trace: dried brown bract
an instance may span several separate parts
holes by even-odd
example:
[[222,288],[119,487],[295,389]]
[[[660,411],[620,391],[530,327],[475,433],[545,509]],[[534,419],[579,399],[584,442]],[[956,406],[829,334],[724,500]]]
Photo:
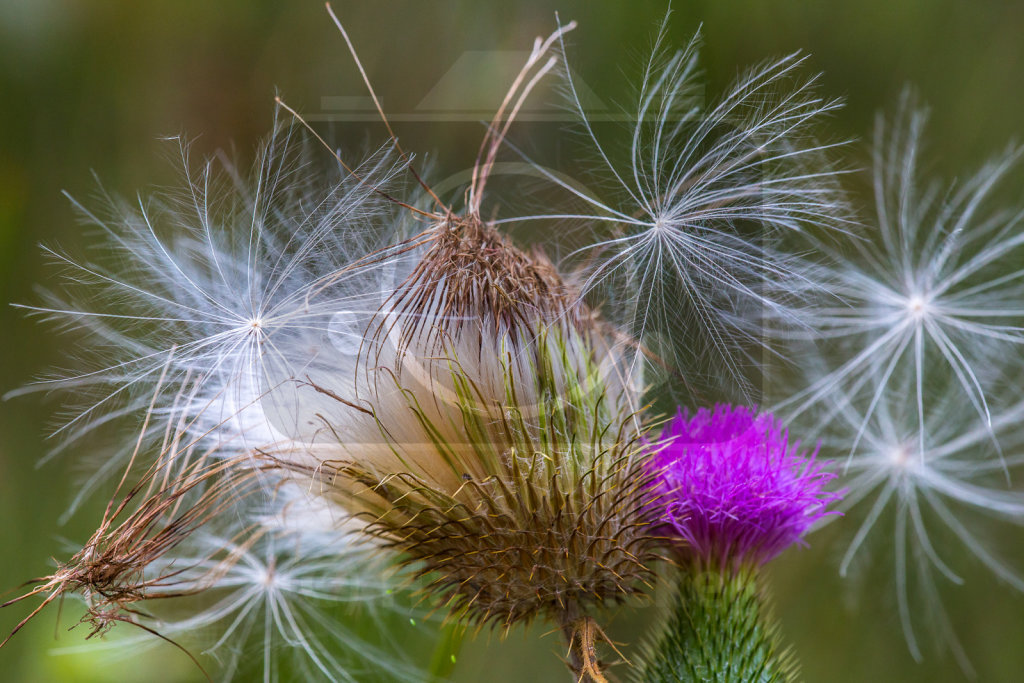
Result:
[[29,581],[36,586],[23,595],[4,603],[5,607],[36,596],[45,596],[41,604],[19,623],[0,645],[4,644],[52,601],[74,594],[86,600],[87,610],[82,620],[92,627],[88,637],[104,634],[116,621],[130,623],[159,636],[155,631],[139,621],[146,615],[137,608],[155,588],[160,588],[162,598],[194,592],[195,588],[184,588],[178,593],[167,590],[174,586],[178,570],[171,569],[155,576],[147,572],[154,562],[166,556],[198,529],[252,491],[260,469],[238,458],[212,461],[202,458],[184,468],[174,479],[162,480],[170,461],[162,461],[150,468],[138,483],[119,501],[111,501],[98,528],[86,544],[69,560],[60,564],[51,575]]

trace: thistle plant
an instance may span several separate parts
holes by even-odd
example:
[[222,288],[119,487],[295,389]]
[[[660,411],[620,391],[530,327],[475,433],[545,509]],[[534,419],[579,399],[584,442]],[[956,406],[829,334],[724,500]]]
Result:
[[[458,620],[509,627],[544,615],[566,633],[572,671],[580,679],[604,681],[595,644],[607,638],[588,612],[637,593],[651,574],[655,542],[648,532],[652,498],[642,466],[639,378],[629,360],[633,349],[580,300],[544,254],[522,252],[480,218],[483,191],[508,124],[527,93],[554,63],[545,55],[569,25],[537,45],[484,138],[463,214],[441,203],[398,144],[356,168],[343,162],[334,183],[293,184],[288,174],[306,171],[305,157],[288,155],[294,128],[277,131],[258,167],[254,191],[235,190],[241,200],[225,209],[210,188],[216,177],[208,167],[199,184],[188,178],[187,214],[164,214],[188,227],[169,246],[157,235],[151,209],[123,210],[125,228],[106,230],[150,276],[143,287],[84,264],[78,268],[153,314],[99,313],[88,317],[115,322],[98,330],[108,340],[126,336],[114,326],[149,321],[174,327],[171,343],[161,331],[153,344],[128,344],[128,357],[105,371],[65,379],[115,385],[77,420],[87,421],[105,405],[160,372],[147,414],[178,425],[176,437],[159,455],[164,486],[142,500],[141,511],[186,489],[191,461],[228,478],[239,472],[253,475],[271,509],[282,507],[280,490],[300,488],[339,513],[336,536],[354,524],[369,541],[356,547],[369,555],[388,552],[426,579],[419,589],[446,604]],[[115,612],[168,591],[216,593],[231,577],[258,565],[249,549],[275,543],[274,534],[229,484],[215,484],[202,491],[219,514],[230,506],[245,526],[217,534],[237,551],[181,555],[193,530],[173,515],[135,517],[112,534],[148,537],[166,524],[179,535],[127,566],[117,585],[133,599],[110,601]],[[282,597],[294,581],[277,571],[269,593],[242,592],[249,601],[237,618],[269,609],[286,640],[298,638],[296,617]],[[418,181],[428,209],[393,197],[387,182],[403,167]],[[93,592],[94,581],[67,582],[60,571],[41,585],[50,600],[74,591]],[[313,670],[328,675],[337,668],[313,641],[306,646]],[[237,225],[244,239],[224,246],[212,226]],[[184,623],[219,623],[232,601]],[[402,215],[426,222],[426,227],[402,236]],[[144,428],[124,476],[129,477],[150,431]],[[360,240],[365,221],[394,225]],[[44,313],[87,317],[72,308],[52,306]],[[113,415],[139,409],[128,400]],[[141,624],[125,610],[120,619]],[[277,670],[268,658],[267,677]]]
[[790,444],[784,427],[770,414],[757,414],[748,408],[719,405],[712,412],[704,407],[692,415],[682,410],[665,428],[649,466],[657,473],[654,482],[664,501],[663,526],[666,536],[678,542],[674,550],[679,566],[678,588],[672,612],[662,633],[648,648],[645,667],[639,681],[795,681],[797,668],[790,652],[784,647],[757,581],[759,568],[802,538],[840,496],[824,487],[836,475],[824,471],[813,456],[801,452],[799,443]]
[[337,441],[316,447],[317,463],[291,462],[285,467],[318,483],[318,491],[368,520],[367,532],[399,551],[427,580],[424,591],[443,599],[455,616],[469,622],[498,624],[504,629],[543,615],[567,632],[574,671],[585,680],[604,680],[593,655],[595,640],[605,638],[587,612],[638,592],[649,576],[655,543],[649,531],[651,500],[642,466],[638,401],[627,360],[592,314],[574,301],[550,262],[522,252],[472,217],[465,223],[447,225],[371,324],[369,363],[364,369],[367,390],[343,399],[343,388],[312,386],[336,400],[344,422],[327,416],[323,425]]
[[[178,139],[183,187],[126,200],[101,190],[101,207],[72,199],[76,212],[103,235],[103,251],[82,259],[48,250],[67,276],[25,310],[81,332],[81,360],[21,391],[71,389],[80,402],[59,432],[68,458],[86,435],[131,423],[134,435],[102,456],[71,507],[102,490],[110,501],[91,539],[10,603],[40,602],[14,630],[66,595],[80,598],[91,637],[123,623],[141,630],[130,642],[170,641],[211,677],[328,680],[436,680],[446,673],[413,660],[388,619],[413,614],[433,632],[493,629],[503,636],[537,620],[563,635],[568,675],[578,683],[609,682],[611,664],[626,664],[625,678],[647,681],[793,681],[799,668],[771,612],[763,566],[829,520],[855,528],[839,572],[868,560],[867,540],[892,512],[898,614],[913,656],[921,656],[911,595],[915,586],[936,607],[938,631],[952,641],[954,626],[939,606],[937,576],[961,582],[935,532],[948,534],[1011,586],[1024,591],[1024,579],[973,532],[973,522],[1024,520],[1024,504],[1009,475],[1020,462],[1022,400],[1013,379],[1021,348],[1022,211],[998,208],[995,195],[1021,155],[1013,146],[959,186],[917,186],[924,116],[907,94],[892,124],[880,117],[875,139],[875,221],[864,221],[845,188],[844,144],[821,130],[839,106],[796,54],[745,70],[721,95],[703,96],[698,34],[673,51],[665,21],[639,77],[625,138],[617,141],[588,116],[566,41],[572,21],[537,39],[485,130],[467,182],[453,200],[435,190],[429,168],[399,142],[347,30],[328,7],[381,120],[381,140],[366,153],[334,147],[295,109],[278,97],[272,129],[249,175],[223,155],[198,164]],[[503,155],[526,155],[508,139],[527,100],[543,80],[558,80],[590,159],[591,189],[537,163],[531,167],[547,185],[542,208],[515,213],[492,176]],[[671,575],[673,604],[637,657],[627,658],[605,630],[612,608],[631,608]],[[779,399],[769,412],[723,404],[663,419],[654,406],[683,393],[691,406],[707,393],[749,401],[762,390]],[[761,388],[751,377],[780,360],[794,372]],[[562,228],[524,239],[537,222]],[[786,423],[806,437],[791,442]]]

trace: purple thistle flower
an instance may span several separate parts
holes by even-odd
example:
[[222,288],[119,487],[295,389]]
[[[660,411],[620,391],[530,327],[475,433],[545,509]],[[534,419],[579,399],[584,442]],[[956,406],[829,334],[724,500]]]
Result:
[[817,449],[809,455],[799,452],[799,442],[788,444],[788,432],[771,413],[758,414],[751,408],[718,404],[713,411],[701,407],[692,417],[684,408],[666,425],[659,443],[652,446],[652,466],[658,471],[654,483],[661,491],[669,533],[679,536],[688,544],[684,552],[698,561],[719,568],[765,563],[804,536],[814,522],[829,513],[827,506],[843,494],[825,490],[825,485],[835,477],[815,461]]

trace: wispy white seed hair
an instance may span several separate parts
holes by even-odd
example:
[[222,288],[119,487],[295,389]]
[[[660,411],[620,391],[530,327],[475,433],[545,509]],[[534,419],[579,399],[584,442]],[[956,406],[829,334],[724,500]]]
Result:
[[46,294],[48,305],[24,307],[89,333],[78,345],[91,369],[40,382],[35,387],[93,388],[91,402],[59,431],[71,439],[150,404],[158,380],[163,384],[154,412],[189,416],[196,434],[239,439],[238,451],[264,444],[289,426],[274,422],[296,416],[266,405],[251,407],[265,396],[291,389],[325,346],[336,346],[354,356],[363,326],[380,304],[383,280],[391,276],[385,257],[366,258],[397,240],[394,207],[380,192],[404,169],[385,152],[374,154],[352,174],[315,167],[306,139],[292,127],[276,123],[273,134],[259,152],[251,177],[245,177],[228,160],[210,161],[194,172],[186,144],[178,142],[185,176],[183,189],[128,201],[105,194],[106,213],[98,213],[72,200],[89,224],[100,227],[106,239],[99,252],[86,259],[74,259],[55,250],[47,250],[67,270],[63,284]]
[[945,366],[954,374],[964,406],[987,424],[993,420],[985,369],[1006,354],[1019,354],[1024,345],[1024,212],[1019,205],[1007,211],[995,201],[998,190],[1024,153],[1023,147],[1010,147],[960,184],[943,185],[935,181],[921,186],[918,169],[927,112],[915,107],[913,96],[907,91],[893,122],[878,116],[874,145],[874,186],[878,227],[852,243],[852,253],[835,256],[842,264],[833,275],[842,304],[822,306],[817,312],[817,341],[835,361],[829,371],[778,406],[798,414],[833,393],[854,394],[867,389],[875,393],[865,412],[864,427],[895,374],[910,366],[915,380],[909,390],[919,418],[918,432],[924,433],[927,376],[931,367]]
[[[663,27],[642,78],[635,108],[626,112],[633,127],[626,145],[608,144],[588,117],[567,64],[565,69],[566,90],[597,159],[594,174],[604,179],[602,190],[584,191],[546,171],[540,171],[572,196],[577,208],[566,213],[522,217],[508,221],[542,218],[582,221],[591,234],[567,259],[582,270],[582,290],[601,302],[642,340],[672,338],[672,346],[690,355],[687,374],[709,360],[719,366],[718,388],[731,383],[750,393],[741,367],[762,352],[761,324],[765,316],[800,324],[790,305],[823,288],[811,263],[783,249],[779,237],[838,226],[847,212],[825,153],[832,145],[815,142],[812,127],[840,105],[815,94],[815,79],[799,76],[805,60],[796,54],[748,70],[715,101],[703,102],[698,66],[699,34],[681,51],[665,54]],[[654,350],[672,355],[672,347]]]
[[[1004,405],[993,406],[991,423],[981,422],[955,386],[955,374],[949,371],[945,383],[933,372],[923,422],[911,398],[917,378],[912,368],[902,365],[879,391],[864,392],[858,397],[833,394],[833,416],[823,446],[836,457],[836,467],[845,473],[840,482],[848,491],[841,507],[858,515],[849,514],[846,521],[860,523],[842,560],[841,573],[845,576],[855,561],[869,555],[872,537],[893,549],[897,605],[904,634],[913,655],[920,660],[921,652],[915,624],[929,623],[914,616],[921,613],[911,601],[918,594],[933,617],[930,623],[950,645],[965,670],[970,668],[941,604],[937,578],[942,577],[955,584],[963,584],[953,565],[964,554],[949,547],[957,543],[1007,584],[1024,592],[1024,577],[987,546],[977,527],[990,528],[994,520],[1024,527],[1024,495],[1009,478],[1024,462],[1024,401],[1016,391]],[[847,456],[852,439],[860,440],[855,454]],[[993,433],[1001,444],[1002,452],[993,444]],[[891,524],[888,535],[882,526]]]
[[[191,539],[184,548],[150,566],[146,572],[167,576],[151,593],[146,610],[154,611],[154,627],[160,634],[187,648],[197,646],[217,660],[217,678],[228,682],[261,670],[264,683],[295,679],[344,681],[383,680],[408,681],[422,680],[425,676],[403,657],[401,644],[389,642],[384,625],[387,612],[404,611],[390,595],[398,580],[381,558],[366,547],[367,541],[335,528],[328,532],[282,531],[265,528],[240,541],[237,535],[220,536],[208,530]],[[142,635],[137,642],[153,645],[159,641]],[[363,635],[368,632],[378,635],[376,644]]]

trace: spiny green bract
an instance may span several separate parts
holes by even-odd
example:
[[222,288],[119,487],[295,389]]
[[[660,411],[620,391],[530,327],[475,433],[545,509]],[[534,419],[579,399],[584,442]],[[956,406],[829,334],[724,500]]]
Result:
[[790,683],[798,679],[797,665],[789,650],[781,644],[777,628],[759,594],[755,578],[750,572],[728,573],[699,570],[682,574],[670,617],[657,641],[646,650],[641,674],[634,679],[638,683]]

